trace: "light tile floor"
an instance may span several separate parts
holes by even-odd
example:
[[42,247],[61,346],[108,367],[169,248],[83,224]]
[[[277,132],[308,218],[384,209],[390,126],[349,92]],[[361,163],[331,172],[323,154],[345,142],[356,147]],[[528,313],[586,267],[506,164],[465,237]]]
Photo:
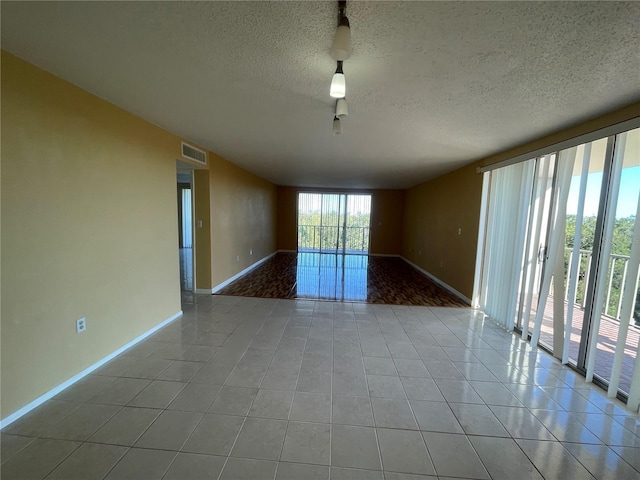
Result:
[[417,480],[422,479],[640,479],[640,420],[544,352],[536,350],[476,311],[460,308],[413,307],[196,295],[192,304],[185,304],[184,316],[3,430],[1,479],[183,479],[333,479]]

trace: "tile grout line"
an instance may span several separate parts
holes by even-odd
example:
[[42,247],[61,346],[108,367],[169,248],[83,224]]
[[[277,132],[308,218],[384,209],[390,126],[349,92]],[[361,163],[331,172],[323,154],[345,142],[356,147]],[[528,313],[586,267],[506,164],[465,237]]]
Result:
[[[373,426],[374,436],[375,437],[377,450],[380,467],[383,477],[385,476],[384,471],[384,466],[383,464],[377,428],[376,421],[373,411],[373,403],[371,399],[371,392],[369,386],[366,370],[366,366],[364,362],[364,356],[362,352],[362,348],[360,338],[360,334],[358,326],[356,321],[356,332],[358,336],[358,347],[360,351],[360,357],[363,368],[365,383],[367,390],[372,417],[373,422]],[[386,340],[385,343],[386,346]]]
[[[302,362],[304,361],[304,352],[306,349],[307,341],[308,337],[305,337],[305,345],[303,351],[302,358],[300,362],[300,366],[294,387],[292,400],[289,408],[289,412],[286,420],[287,422],[283,439],[282,446],[281,446],[276,465],[276,469],[274,474],[274,478],[277,477],[279,467],[282,460],[282,456],[284,449],[284,447],[289,429],[291,413],[295,402],[297,387],[299,380]],[[289,320],[285,329],[286,330],[291,318],[291,313],[289,316]],[[296,299],[292,301],[297,302]]]
[[[231,454],[235,446],[247,420],[250,411],[257,396],[259,392],[259,387],[255,397],[252,400],[245,414],[241,425],[236,435],[227,455],[223,465],[217,478],[217,480],[220,480],[222,476],[231,457]],[[244,350],[242,356],[239,358],[234,367],[234,371],[238,363],[246,353],[248,346]],[[265,319],[262,323],[262,325],[267,322]],[[270,314],[273,310],[273,307],[269,312]],[[260,383],[264,380],[263,376]],[[270,362],[271,365],[272,358]],[[229,375],[231,375],[231,371]],[[254,336],[255,338],[255,333]],[[224,388],[224,383],[223,386]]]
[[335,315],[332,315],[331,324],[331,370],[330,393],[330,402],[329,435],[329,480],[331,480],[332,476],[332,464],[333,460],[332,455],[332,447],[333,425],[333,394],[334,372],[335,339]]

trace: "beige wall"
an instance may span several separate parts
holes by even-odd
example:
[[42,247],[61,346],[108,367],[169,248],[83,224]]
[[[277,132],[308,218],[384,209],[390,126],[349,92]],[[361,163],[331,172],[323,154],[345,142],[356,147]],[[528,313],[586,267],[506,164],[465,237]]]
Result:
[[198,291],[211,290],[212,286],[211,267],[211,237],[210,233],[211,229],[210,204],[209,170],[194,170],[194,220],[202,223],[200,228],[196,222],[194,255],[195,259],[195,286]]
[[400,254],[402,247],[402,225],[404,202],[404,190],[358,190],[312,189],[296,187],[278,186],[277,192],[278,204],[278,220],[277,243],[278,249],[285,250],[297,250],[297,192],[302,191],[325,192],[333,192],[372,193],[372,201],[371,232],[370,243],[370,254],[387,254],[396,255]]
[[[640,103],[635,103],[624,108],[478,161],[470,165],[410,189],[406,192],[403,243],[402,255],[469,298],[472,298],[482,185],[482,175],[475,172],[476,168],[499,162],[627,120],[640,116]],[[459,228],[463,229],[461,235],[457,234]]]
[[[176,159],[180,158],[181,139],[9,54],[2,52],[2,212],[1,399],[1,419],[6,417],[150,329],[180,311],[177,204],[176,199]],[[209,153],[210,170],[194,171],[195,218],[202,221],[202,228],[196,228],[196,287],[208,290],[276,250],[276,187],[219,157]],[[75,334],[75,319],[85,316],[88,330],[82,334]]]
[[474,165],[463,168],[408,190],[406,194],[403,236],[403,256],[457,290],[468,298],[472,296],[478,224],[482,182],[482,176],[476,173]]
[[373,254],[384,254],[399,255],[402,250],[402,238],[403,216],[405,201],[405,190],[372,190],[372,196],[371,240],[370,251]]
[[276,250],[276,224],[277,220],[276,207],[277,199],[276,186],[248,172],[218,156],[210,154],[211,262],[211,274],[213,288]]
[[277,214],[278,218],[277,233],[277,248],[280,250],[289,250],[293,251],[297,250],[297,201],[298,187],[277,186]]
[[[179,273],[177,241],[176,160],[180,151],[180,139],[78,88],[3,52],[1,77],[2,87],[2,198],[1,413],[4,418],[180,310]],[[75,319],[85,316],[87,320],[87,332],[75,334]]]

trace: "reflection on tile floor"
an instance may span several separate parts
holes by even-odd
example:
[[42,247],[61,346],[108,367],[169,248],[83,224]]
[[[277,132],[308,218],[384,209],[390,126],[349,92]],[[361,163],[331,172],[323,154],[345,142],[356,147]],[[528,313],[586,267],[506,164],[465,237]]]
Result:
[[184,306],[185,315],[1,431],[2,479],[272,479],[371,479],[388,480],[453,479],[640,479],[640,421],[616,402],[544,353],[536,350],[479,313],[466,308],[417,307],[302,300],[284,300],[207,295],[193,297]]
[[189,292],[193,292],[193,252],[192,248],[180,248],[179,251],[180,273],[180,281],[181,291]]
[[254,297],[290,299],[315,299],[400,305],[445,306],[459,307],[466,306],[464,302],[425,276],[399,257],[382,257],[362,255],[344,255],[332,254],[279,252],[263,264],[218,292],[223,295],[236,295]]

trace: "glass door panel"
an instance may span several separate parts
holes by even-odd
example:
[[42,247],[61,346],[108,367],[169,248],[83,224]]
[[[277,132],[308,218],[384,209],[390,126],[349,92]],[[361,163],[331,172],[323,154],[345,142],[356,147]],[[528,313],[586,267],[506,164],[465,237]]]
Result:
[[[525,246],[524,263],[522,271],[521,291],[519,297],[518,321],[517,325],[521,329],[524,339],[528,336],[530,325],[536,315],[543,270],[547,256],[547,248],[548,242],[550,213],[552,201],[552,190],[555,167],[556,153],[537,158],[536,163],[534,182],[529,209],[527,233]],[[541,334],[541,340],[546,341],[547,337]]]
[[298,200],[297,224],[298,232],[298,239],[297,244],[299,252],[320,252],[320,228],[322,220],[321,216],[322,194],[312,193],[298,193]]
[[[525,162],[493,170],[485,183],[486,225],[481,239],[483,251],[477,296],[481,308],[508,328],[519,327],[525,340],[531,332],[531,343],[540,345],[585,374],[586,379],[608,384],[609,396],[627,395],[632,408],[640,406],[640,362],[637,357],[640,335],[640,128],[573,147]],[[518,286],[507,290],[506,285]]]
[[[611,229],[604,241],[608,248],[608,258],[603,259],[603,282],[600,317],[593,373],[602,380],[609,382],[613,377],[622,391],[628,394],[640,336],[640,299],[638,293],[638,258],[632,255],[632,248],[638,240],[638,206],[640,198],[640,128],[617,136],[611,184],[618,187],[609,195],[608,215],[613,215]],[[615,351],[618,344],[620,351],[617,361],[618,365],[614,370]]]
[[371,195],[355,195],[349,194],[347,197],[344,236],[344,245],[345,253],[350,254],[367,254],[369,250],[369,243],[371,208]]
[[320,253],[337,253],[341,244],[340,240],[341,228],[344,222],[343,211],[343,203],[344,195],[334,194],[323,194],[321,204],[320,248]]
[[298,193],[298,252],[362,254],[368,254],[370,238],[371,204],[371,194],[316,193]]
[[[585,319],[585,309],[589,284],[593,279],[592,271],[593,250],[606,153],[607,138],[581,145],[576,148],[573,166],[565,208],[561,208],[564,214],[565,238],[562,255],[564,266],[564,278],[553,279],[563,282],[563,296],[550,294],[546,304],[553,306],[554,302],[561,303],[562,318],[560,320],[566,327],[564,332],[565,336],[562,343],[562,352],[555,352],[562,355],[563,361],[584,368],[584,359],[580,359],[580,346],[583,341],[583,331]],[[553,313],[550,320],[546,320],[546,329],[550,328],[553,317]]]

